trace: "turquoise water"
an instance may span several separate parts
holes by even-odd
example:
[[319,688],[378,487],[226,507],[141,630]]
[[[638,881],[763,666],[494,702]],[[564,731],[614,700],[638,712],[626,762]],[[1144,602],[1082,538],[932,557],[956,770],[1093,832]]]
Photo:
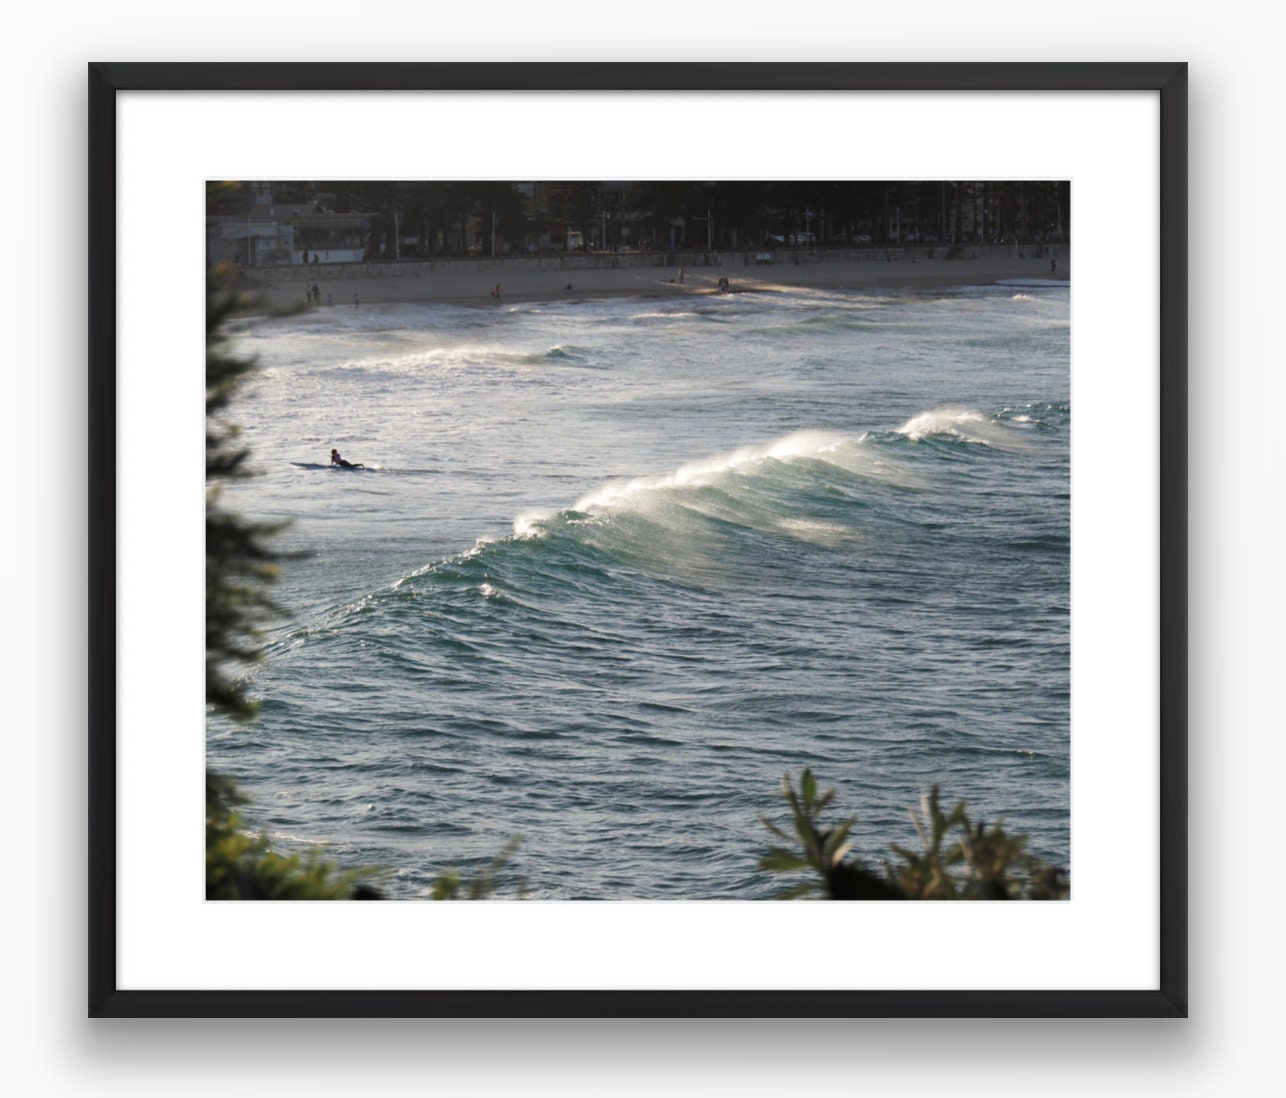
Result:
[[[871,859],[914,834],[906,811],[934,781],[977,813],[1030,833],[1035,854],[1069,865],[1069,295],[1065,284],[894,292],[840,291],[579,301],[474,309],[403,305],[332,309],[240,326],[235,348],[258,356],[261,371],[233,409],[263,475],[228,494],[229,505],[256,517],[292,520],[280,547],[308,554],[287,564],[274,596],[289,611],[251,685],[263,712],[249,729],[211,722],[207,757],[253,798],[245,815],[284,851],[322,843],[342,863],[384,865],[389,895],[415,899],[446,866],[477,867],[521,833],[514,869],[532,899],[762,899],[781,885],[755,868],[766,834],[758,817],[781,815],[780,778],[809,766],[858,820],[855,843]],[[290,462],[325,462],[332,445],[367,472],[298,468]]]

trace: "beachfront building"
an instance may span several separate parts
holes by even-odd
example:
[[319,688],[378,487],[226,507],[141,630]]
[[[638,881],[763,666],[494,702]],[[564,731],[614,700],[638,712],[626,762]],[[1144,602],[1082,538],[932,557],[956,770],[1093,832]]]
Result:
[[290,264],[294,248],[294,236],[290,221],[299,206],[281,206],[275,203],[271,184],[266,182],[248,182],[217,191],[212,195],[206,213],[207,263],[211,268],[227,261],[238,266],[281,266]]
[[292,222],[294,233],[294,248],[292,263],[344,263],[361,262],[365,257],[371,231],[371,215],[362,213],[339,213],[313,210],[294,215]]
[[212,268],[226,262],[246,267],[267,266],[282,266],[290,264],[294,253],[292,226],[243,218],[207,221],[207,264]]
[[206,213],[207,263],[211,268],[226,261],[242,267],[290,266],[303,264],[363,262],[369,245],[372,215],[364,212],[335,213],[316,201],[282,203],[275,199],[272,182],[246,182],[213,198]]

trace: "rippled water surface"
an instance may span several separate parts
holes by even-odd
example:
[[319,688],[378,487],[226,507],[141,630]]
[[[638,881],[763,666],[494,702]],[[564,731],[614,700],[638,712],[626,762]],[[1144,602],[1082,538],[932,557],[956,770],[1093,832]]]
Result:
[[[478,309],[405,305],[333,309],[239,325],[233,344],[262,367],[232,411],[263,475],[227,494],[230,505],[256,517],[291,519],[280,547],[308,554],[287,564],[274,596],[289,612],[252,684],[263,713],[249,729],[210,723],[208,759],[253,798],[246,815],[287,851],[323,842],[334,859],[387,867],[386,891],[415,899],[446,866],[476,867],[521,833],[515,865],[531,898],[765,898],[780,886],[755,868],[765,835],[759,815],[781,815],[780,779],[809,765],[859,819],[854,839],[870,858],[913,835],[906,811],[929,783],[1032,836],[1033,852],[1067,865],[1069,854],[1069,301],[1065,284],[900,292],[814,292],[560,302]],[[291,464],[325,463],[332,445],[367,470],[347,472]]]

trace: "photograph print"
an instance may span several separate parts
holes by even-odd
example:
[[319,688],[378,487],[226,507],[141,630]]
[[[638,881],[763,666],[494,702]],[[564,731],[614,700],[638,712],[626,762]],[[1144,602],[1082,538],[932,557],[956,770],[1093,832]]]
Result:
[[822,181],[208,181],[206,189],[206,898],[212,900],[1069,900],[1075,884],[1070,854],[1070,184],[1062,179]]

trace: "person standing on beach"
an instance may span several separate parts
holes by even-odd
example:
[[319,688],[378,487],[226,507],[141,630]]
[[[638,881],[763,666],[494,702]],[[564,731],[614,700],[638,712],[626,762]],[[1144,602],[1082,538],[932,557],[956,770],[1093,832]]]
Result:
[[359,307],[359,296],[355,292],[354,299],[354,305],[355,309]]
[[681,266],[678,271],[678,280],[679,284],[683,284],[684,280],[685,272],[683,267]]
[[501,284],[497,283],[495,287],[491,292],[491,296],[495,298],[497,304],[501,304]]

